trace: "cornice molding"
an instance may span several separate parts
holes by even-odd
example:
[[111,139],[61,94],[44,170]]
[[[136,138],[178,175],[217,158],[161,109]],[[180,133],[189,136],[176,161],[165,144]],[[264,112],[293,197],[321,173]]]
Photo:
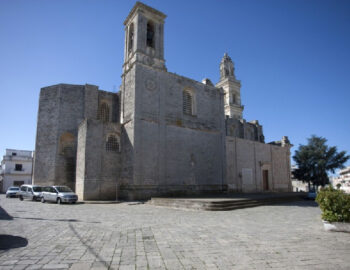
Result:
[[138,1],[134,6],[127,17],[124,22],[124,25],[128,24],[127,23],[134,14],[135,13],[139,10],[141,11],[144,10],[154,14],[160,17],[160,19],[164,20],[167,16],[163,13],[153,8],[142,3]]

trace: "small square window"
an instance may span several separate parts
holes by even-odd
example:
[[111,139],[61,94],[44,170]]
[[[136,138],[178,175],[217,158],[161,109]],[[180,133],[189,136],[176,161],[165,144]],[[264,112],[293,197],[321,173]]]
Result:
[[12,156],[16,156],[18,154],[13,152],[12,155]]
[[22,171],[23,166],[21,165],[23,164],[15,164],[15,171]]

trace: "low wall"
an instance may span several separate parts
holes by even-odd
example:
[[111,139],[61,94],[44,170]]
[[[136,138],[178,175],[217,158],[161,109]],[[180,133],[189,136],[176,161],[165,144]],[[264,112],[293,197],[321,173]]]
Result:
[[229,191],[242,192],[269,192],[273,191],[280,192],[288,192],[292,191],[292,188],[290,176],[290,146],[286,146],[284,147],[247,140],[234,137],[226,137],[226,180]]

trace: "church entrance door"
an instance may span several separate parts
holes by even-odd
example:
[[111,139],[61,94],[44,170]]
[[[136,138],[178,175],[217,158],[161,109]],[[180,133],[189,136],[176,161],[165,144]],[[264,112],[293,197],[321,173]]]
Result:
[[269,189],[268,174],[268,170],[263,170],[263,189],[264,191],[268,191]]

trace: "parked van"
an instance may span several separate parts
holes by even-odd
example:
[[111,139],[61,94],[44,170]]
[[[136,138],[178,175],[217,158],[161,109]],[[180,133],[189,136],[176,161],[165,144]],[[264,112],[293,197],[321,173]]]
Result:
[[42,187],[37,185],[25,185],[27,184],[20,186],[20,190],[18,194],[20,200],[27,199],[34,200],[32,201],[40,200],[41,198]]
[[47,201],[55,202],[59,204],[67,202],[70,203],[75,203],[78,199],[78,197],[69,187],[65,186],[49,186],[43,188],[42,196],[41,198],[41,202],[44,203]]

